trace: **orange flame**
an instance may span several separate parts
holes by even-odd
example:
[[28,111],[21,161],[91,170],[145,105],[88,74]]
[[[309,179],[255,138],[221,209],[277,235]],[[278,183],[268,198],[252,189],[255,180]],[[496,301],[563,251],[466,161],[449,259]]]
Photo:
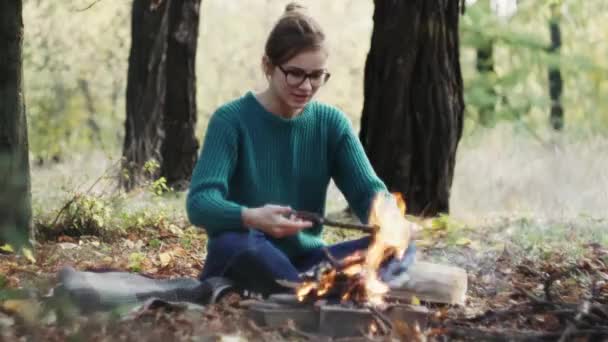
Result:
[[375,322],[371,322],[369,327],[369,331],[372,335],[373,334],[377,333],[378,329],[378,328]]
[[379,195],[374,199],[370,213],[369,223],[380,227],[375,233],[364,259],[362,253],[356,252],[342,260],[344,267],[340,270],[332,269],[323,271],[315,281],[306,281],[297,288],[296,293],[298,300],[302,301],[308,298],[321,297],[329,293],[336,283],[336,279],[338,276],[356,280],[341,293],[341,300],[366,301],[373,305],[381,305],[385,294],[389,291],[389,287],[378,278],[377,274],[381,264],[389,257],[401,257],[409,244],[410,236],[410,224],[404,219],[406,206],[401,194],[396,193],[391,196]]
[[305,282],[297,289],[296,294],[297,297],[299,301],[303,301],[306,296],[310,293],[317,288],[317,283],[313,282]]
[[377,271],[381,264],[386,259],[387,252],[397,257],[401,257],[408,246],[410,237],[409,227],[404,217],[406,205],[401,194],[395,194],[392,196],[378,195],[374,200],[370,214],[369,223],[378,226],[379,228],[370,247],[369,246],[364,266],[365,276],[365,283],[368,299],[375,304],[382,304],[384,294],[388,292],[389,287],[377,278]]

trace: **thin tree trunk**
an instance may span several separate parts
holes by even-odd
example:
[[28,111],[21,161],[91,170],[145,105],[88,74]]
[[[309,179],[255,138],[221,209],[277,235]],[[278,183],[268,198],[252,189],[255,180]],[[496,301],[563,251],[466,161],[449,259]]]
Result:
[[146,176],[153,177],[157,176],[158,171],[154,174],[144,175],[143,165],[151,159],[161,163],[160,149],[164,135],[162,127],[163,113],[165,108],[166,76],[166,63],[167,41],[169,22],[168,10],[170,1],[134,0],[132,9],[131,46],[128,69],[126,99],[125,138],[123,148],[123,173],[122,184],[128,191],[135,186]]
[[161,176],[165,177],[168,185],[178,190],[183,190],[187,188],[196,159],[199,145],[195,135],[195,128],[197,116],[195,63],[197,46],[199,19],[200,0],[171,1],[167,61],[167,70],[171,76],[167,77],[166,108],[164,115],[164,121],[165,139],[162,145],[162,159]]
[[10,1],[0,1],[0,240],[19,247],[27,243],[31,232],[31,201],[27,127],[23,88],[22,52],[23,38],[22,0],[12,0]]
[[93,96],[90,89],[89,82],[83,78],[79,78],[78,81],[78,85],[84,97],[85,101],[85,106],[89,114],[87,120],[87,124],[91,132],[91,141],[96,143],[102,145],[103,143],[101,136],[101,130],[95,119],[97,113],[94,102]]
[[[564,115],[561,100],[563,85],[561,71],[559,65],[549,66],[548,74],[549,92],[551,101],[550,120],[552,127],[556,130],[562,130],[564,125]],[[561,42],[561,33],[559,21],[559,5],[553,4],[551,8],[552,14],[549,24],[551,43],[549,50],[549,52],[557,56],[560,54]]]
[[462,133],[464,104],[463,99],[463,85],[459,59],[458,22],[464,4],[459,1],[425,0],[411,0],[393,1],[375,0],[374,25],[370,49],[365,66],[364,108],[363,108],[360,137],[372,164],[391,191],[400,192],[404,195],[408,206],[408,213],[427,216],[449,211],[449,200],[458,143]]
[[[488,85],[490,84],[489,80],[494,74],[493,45],[493,41],[490,39],[484,39],[483,43],[478,46],[476,52],[476,68],[480,76],[484,80],[484,84]],[[495,120],[494,115],[496,93],[492,87],[488,87],[488,91],[487,96],[493,100],[484,101],[479,108],[479,121],[482,126],[491,126]]]

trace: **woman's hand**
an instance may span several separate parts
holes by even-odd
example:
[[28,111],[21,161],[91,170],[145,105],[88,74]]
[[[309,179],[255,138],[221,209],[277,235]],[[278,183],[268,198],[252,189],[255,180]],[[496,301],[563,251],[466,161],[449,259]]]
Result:
[[248,208],[243,210],[242,215],[243,222],[246,227],[258,229],[271,236],[276,238],[280,238],[293,235],[299,232],[300,230],[312,227],[313,223],[309,221],[302,220],[291,215],[291,217],[287,217],[292,210],[290,207],[274,205],[264,205],[266,206],[255,208]]

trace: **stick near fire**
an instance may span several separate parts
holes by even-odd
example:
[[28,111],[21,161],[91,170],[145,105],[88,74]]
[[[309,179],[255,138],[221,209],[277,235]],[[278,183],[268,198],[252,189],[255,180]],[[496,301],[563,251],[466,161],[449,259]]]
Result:
[[331,220],[324,217],[318,214],[312,212],[302,211],[292,211],[291,214],[301,219],[311,221],[317,224],[321,224],[326,226],[345,229],[353,230],[357,230],[365,233],[374,234],[379,230],[378,226],[374,225],[340,222]]

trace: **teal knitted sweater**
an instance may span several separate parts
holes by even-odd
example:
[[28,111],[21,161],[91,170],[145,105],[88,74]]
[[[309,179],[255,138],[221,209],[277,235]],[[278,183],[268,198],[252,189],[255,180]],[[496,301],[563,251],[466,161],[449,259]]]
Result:
[[[208,234],[212,243],[215,236],[227,231],[242,231],[246,229],[242,223],[241,212],[246,207],[258,207],[267,204],[285,205],[297,210],[303,210],[324,214],[327,189],[330,179],[334,180],[359,218],[366,223],[372,199],[377,192],[386,192],[386,187],[373,170],[346,116],[339,109],[314,101],[309,103],[298,116],[291,119],[282,118],[267,111],[249,91],[243,96],[220,107],[210,119],[201,153],[193,173],[186,206],[189,219],[193,225],[203,227]],[[322,226],[315,226],[290,237],[279,239],[270,238],[273,244],[289,256],[296,256],[308,250],[323,246],[321,236]]]

